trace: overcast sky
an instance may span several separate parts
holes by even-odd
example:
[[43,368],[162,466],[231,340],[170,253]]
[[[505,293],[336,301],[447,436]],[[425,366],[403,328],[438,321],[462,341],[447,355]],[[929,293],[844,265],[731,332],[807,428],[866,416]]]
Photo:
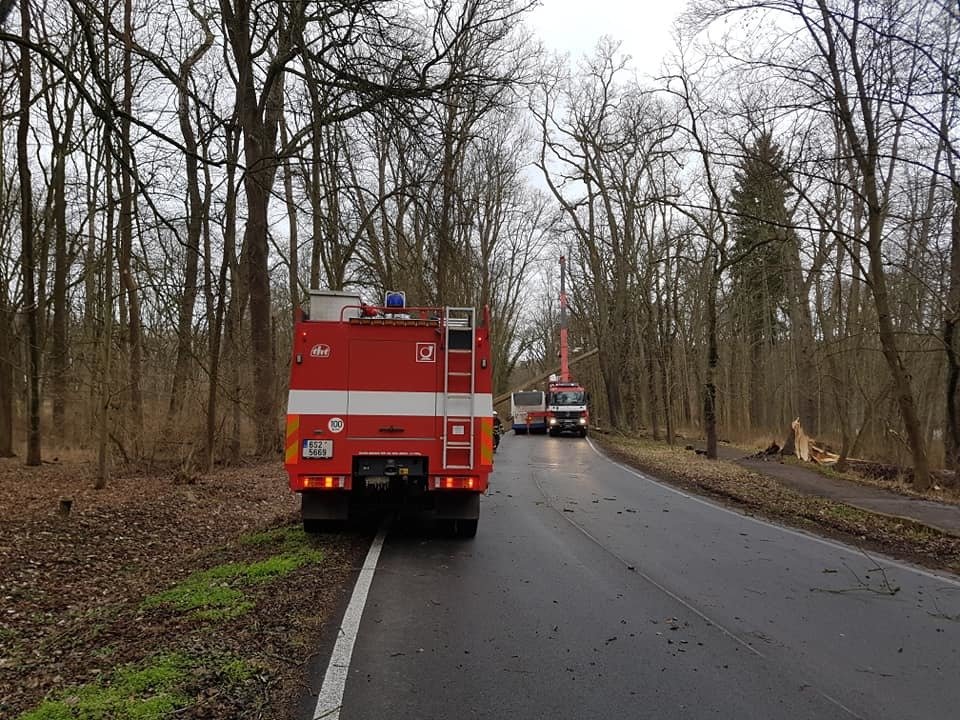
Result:
[[572,58],[591,51],[600,37],[606,34],[622,42],[623,51],[632,56],[634,69],[641,75],[655,75],[659,73],[662,59],[672,47],[671,26],[686,4],[686,0],[542,0],[542,5],[534,10],[529,17],[529,24],[548,49],[571,53]]

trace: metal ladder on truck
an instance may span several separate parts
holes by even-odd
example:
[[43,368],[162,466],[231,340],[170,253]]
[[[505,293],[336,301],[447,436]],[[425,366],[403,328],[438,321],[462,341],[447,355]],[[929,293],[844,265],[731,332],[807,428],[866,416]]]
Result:
[[[475,366],[475,327],[476,313],[474,308],[454,307],[445,307],[443,319],[443,369],[444,377],[443,400],[443,467],[448,470],[473,469],[475,461],[475,419],[474,414],[476,389]],[[463,367],[462,359],[468,359],[468,370],[451,370],[451,357],[459,368]],[[453,434],[459,427],[465,435]],[[461,462],[465,451],[467,456],[467,464]],[[468,388],[468,392],[461,391],[464,384]],[[451,386],[461,388],[455,391],[451,390]]]

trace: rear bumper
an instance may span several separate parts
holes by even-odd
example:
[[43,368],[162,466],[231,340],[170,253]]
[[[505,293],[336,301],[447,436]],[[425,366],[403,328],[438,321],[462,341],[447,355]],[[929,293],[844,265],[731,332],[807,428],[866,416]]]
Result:
[[441,490],[393,493],[389,492],[366,492],[356,489],[353,490],[309,490],[300,492],[302,518],[308,520],[348,520],[355,510],[375,508],[393,509],[406,507],[433,512],[437,519],[461,519],[470,520],[479,518],[480,496],[482,492],[469,490]]
[[519,431],[524,432],[528,430],[537,431],[545,430],[547,426],[543,420],[539,422],[534,422],[527,424],[513,424],[512,428],[515,432]]

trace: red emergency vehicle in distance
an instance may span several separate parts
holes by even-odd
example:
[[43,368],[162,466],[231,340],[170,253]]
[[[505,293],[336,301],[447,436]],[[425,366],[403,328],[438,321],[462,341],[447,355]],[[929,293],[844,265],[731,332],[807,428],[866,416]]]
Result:
[[301,316],[295,324],[286,427],[285,464],[291,489],[301,495],[301,510],[305,530],[316,533],[326,521],[346,519],[357,503],[387,503],[429,507],[458,536],[473,537],[477,530],[480,496],[486,489],[493,462],[492,374],[488,341],[489,317],[485,309],[479,325],[475,308],[406,308],[404,293],[388,292],[382,306],[363,305],[356,294],[311,290],[309,318]]
[[560,351],[561,369],[559,378],[551,377],[549,382],[546,402],[547,408],[546,414],[548,431],[551,436],[556,436],[563,432],[574,432],[582,437],[586,437],[589,425],[589,412],[588,408],[589,394],[579,383],[572,381],[569,373],[566,282],[566,257],[560,256]]

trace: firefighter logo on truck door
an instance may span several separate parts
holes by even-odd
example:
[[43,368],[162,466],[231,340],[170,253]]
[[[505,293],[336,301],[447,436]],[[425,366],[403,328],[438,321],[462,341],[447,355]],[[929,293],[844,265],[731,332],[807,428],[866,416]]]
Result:
[[320,358],[327,358],[330,356],[331,352],[329,345],[321,343],[313,346],[310,352],[311,357]]
[[436,363],[436,344],[432,343],[418,342],[416,346],[416,361],[419,363]]

